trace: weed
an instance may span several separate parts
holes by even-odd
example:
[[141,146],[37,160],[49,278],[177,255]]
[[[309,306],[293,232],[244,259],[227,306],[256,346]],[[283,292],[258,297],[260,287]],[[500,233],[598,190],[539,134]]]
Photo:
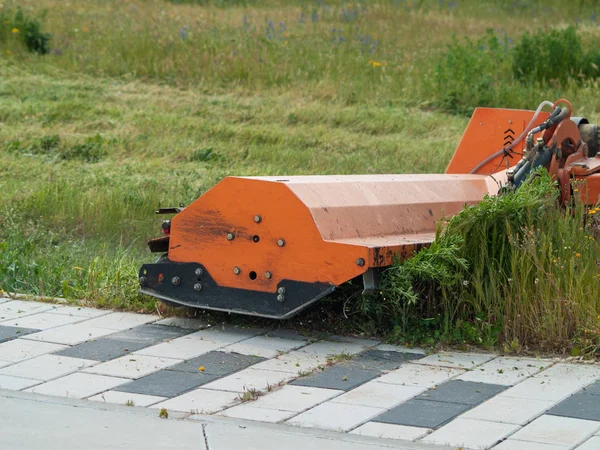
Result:
[[168,419],[169,415],[169,414],[166,408],[161,408],[159,412],[159,417],[161,418]]
[[327,361],[327,365],[330,366],[340,362],[352,360],[354,356],[354,355],[351,354],[346,352],[341,352],[341,353],[333,355],[328,356]]
[[[135,404],[133,400],[126,400],[128,401],[124,404],[127,406],[131,406],[129,407],[135,406]],[[167,412],[167,416],[168,418],[168,414]],[[160,417],[162,417],[161,415]]]
[[258,399],[258,397],[262,395],[262,392],[259,391],[253,388],[248,389],[244,386],[244,391],[243,393],[238,395],[238,400],[243,403],[251,401],[254,401]]

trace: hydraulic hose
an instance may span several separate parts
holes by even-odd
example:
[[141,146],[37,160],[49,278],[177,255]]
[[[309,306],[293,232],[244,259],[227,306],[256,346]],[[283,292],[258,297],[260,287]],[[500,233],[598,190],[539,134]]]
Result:
[[[539,115],[544,107],[547,106],[554,107],[553,103],[549,101],[542,101],[539,105],[529,123],[525,128],[521,135],[518,136],[509,146],[502,149],[494,153],[482,161],[469,172],[471,174],[475,173],[482,167],[497,157],[501,155],[515,147],[528,133],[530,129],[534,124]],[[559,107],[552,111],[551,118],[553,114],[555,117],[561,112]]]

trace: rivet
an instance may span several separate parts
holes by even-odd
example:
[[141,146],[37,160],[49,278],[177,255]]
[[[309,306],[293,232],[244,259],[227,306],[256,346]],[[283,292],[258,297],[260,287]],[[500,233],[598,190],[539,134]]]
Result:
[[254,217],[254,221],[255,223],[259,223],[263,220],[262,219],[260,215],[255,215]]
[[279,287],[277,291],[278,294],[284,294],[286,291],[285,287]]
[[509,120],[509,124],[512,124],[514,122],[511,120]]
[[142,276],[142,277],[139,278],[139,283],[141,286],[145,286],[147,283],[147,278]]
[[238,275],[242,272],[241,271],[239,267],[234,267],[233,271],[234,273],[234,274]]
[[281,295],[277,295],[277,301],[282,302],[285,300],[285,296],[280,294]]
[[178,285],[182,282],[181,281],[179,277],[175,276],[176,277],[173,277],[171,281],[173,285],[177,286]]
[[272,276],[272,275],[270,271],[266,271],[264,275],[266,279],[270,279]]
[[198,276],[199,276],[203,275],[203,271],[202,268],[197,268],[195,271],[195,275]]
[[234,233],[230,232],[228,232],[227,235],[227,239],[231,241],[231,239],[232,241],[235,237]]
[[281,239],[278,239],[277,244],[279,247],[283,247],[285,244],[285,240],[283,238],[279,238]]
[[365,262],[366,261],[362,258],[358,258],[356,261],[356,264],[359,266],[364,266]]
[[202,285],[199,283],[195,283],[193,287],[195,291],[200,291],[202,289]]

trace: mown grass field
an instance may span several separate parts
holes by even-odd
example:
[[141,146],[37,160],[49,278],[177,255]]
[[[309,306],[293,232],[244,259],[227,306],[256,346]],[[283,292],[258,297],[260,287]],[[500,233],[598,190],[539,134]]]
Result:
[[[534,109],[542,99],[570,98],[578,114],[600,122],[597,70],[600,28],[596,22],[597,1],[570,2],[523,0],[384,0],[359,3],[342,1],[126,0],[7,0],[0,8],[0,290],[84,299],[96,304],[139,310],[153,310],[155,302],[137,296],[137,267],[152,258],[145,248],[146,240],[159,234],[160,220],[152,213],[157,207],[187,204],[226,175],[329,174],[443,172],[476,105]],[[523,32],[553,33],[576,25],[577,42],[518,62],[516,54],[541,48],[521,45]],[[19,5],[27,17],[37,18],[43,32],[52,34],[47,55],[29,52],[13,19]],[[479,342],[484,332],[466,330],[458,331],[455,341]],[[486,342],[515,341],[494,328]],[[552,62],[531,74],[522,71],[539,59]],[[591,268],[578,283],[593,283],[596,270]],[[382,327],[352,324],[353,328],[382,333]],[[585,264],[593,268],[598,255],[591,249]],[[571,332],[560,345],[574,338]],[[591,304],[590,314],[600,314]]]

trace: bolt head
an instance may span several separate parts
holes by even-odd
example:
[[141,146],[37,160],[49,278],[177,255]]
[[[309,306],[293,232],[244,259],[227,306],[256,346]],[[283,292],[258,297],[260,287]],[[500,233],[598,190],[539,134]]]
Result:
[[272,275],[270,271],[266,271],[264,275],[266,279],[270,279],[272,276]]
[[356,260],[356,264],[361,267],[365,265],[365,260],[363,258],[359,258]]
[[181,283],[181,279],[179,277],[175,276],[176,277],[173,277],[171,281],[173,285],[177,286],[178,285]]
[[279,287],[277,291],[278,294],[285,294],[286,290],[285,287]]
[[139,283],[141,286],[145,286],[147,283],[147,278],[143,276],[139,278]]
[[195,291],[200,291],[202,289],[202,285],[199,283],[195,283],[193,287]]
[[277,301],[282,302],[285,300],[285,296],[280,294],[278,295],[277,296]]
[[231,239],[232,241],[235,237],[234,233],[230,232],[228,232],[227,235],[227,239],[231,241]]
[[283,238],[279,238],[281,239],[278,239],[277,244],[279,247],[283,247],[285,244],[285,240]]
[[204,275],[203,274],[203,269],[201,268],[197,268],[195,271],[195,275],[198,276]]
[[233,274],[239,275],[241,273],[241,269],[238,267],[234,267],[233,272],[235,273]]
[[263,220],[262,219],[260,215],[255,215],[254,217],[254,221],[255,223],[259,223]]

